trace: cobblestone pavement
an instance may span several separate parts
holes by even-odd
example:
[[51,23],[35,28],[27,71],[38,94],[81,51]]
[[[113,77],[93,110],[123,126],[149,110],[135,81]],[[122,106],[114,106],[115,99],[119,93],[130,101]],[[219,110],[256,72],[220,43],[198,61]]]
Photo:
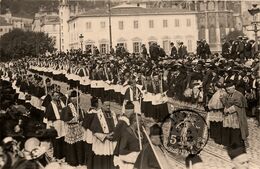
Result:
[[[221,146],[215,143],[211,140],[210,139],[208,143],[206,146],[203,150],[200,155],[203,161],[203,166],[207,169],[231,169],[234,167],[230,159],[227,154],[227,151]],[[248,119],[249,131],[249,137],[248,139],[249,147],[247,150],[250,159],[249,166],[250,164],[250,169],[260,169],[260,159],[259,161],[260,155],[260,128],[256,126],[256,122],[255,120],[251,118],[252,119]],[[88,110],[90,106],[90,101],[91,95],[81,94],[80,97],[81,102],[81,106],[84,110]],[[177,161],[171,159],[171,166],[175,169],[185,169],[184,161],[176,162]],[[111,109],[117,113],[121,113],[121,106],[115,103],[111,103]],[[61,85],[61,92],[66,93],[68,86],[67,84],[60,82],[54,81],[54,83]]]

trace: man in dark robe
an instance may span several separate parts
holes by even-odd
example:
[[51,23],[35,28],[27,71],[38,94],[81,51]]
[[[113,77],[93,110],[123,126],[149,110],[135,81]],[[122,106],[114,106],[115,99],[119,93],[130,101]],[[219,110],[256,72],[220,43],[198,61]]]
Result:
[[119,154],[119,147],[122,134],[124,133],[126,129],[130,124],[129,120],[130,116],[134,113],[134,104],[132,102],[128,101],[125,106],[125,110],[124,114],[119,117],[118,119],[118,123],[115,128],[114,130],[113,139],[111,140],[117,141],[117,143],[114,153],[117,157]]
[[245,96],[239,92],[235,89],[235,86],[233,81],[227,81],[225,86],[227,94],[222,97],[221,100],[224,106],[223,132],[222,130],[222,132],[224,136],[223,139],[222,143],[229,148],[228,149],[228,150],[232,150],[238,148],[245,148],[245,143],[247,139],[249,133],[248,131],[248,127],[245,109],[247,106],[247,102]]
[[110,110],[110,102],[106,100],[103,103],[102,109],[99,109],[95,115],[91,124],[90,129],[93,133],[93,137],[92,150],[94,153],[92,160],[93,165],[92,163],[91,169],[113,169],[115,168],[113,160],[114,156],[114,151],[116,144],[116,142],[109,140],[113,138],[112,137],[114,129],[117,123],[117,118],[115,113]]
[[64,156],[63,148],[64,142],[64,126],[61,120],[61,114],[62,110],[65,106],[65,102],[64,104],[60,99],[60,96],[58,92],[53,92],[52,95],[52,100],[48,106],[47,107],[45,112],[46,126],[47,129],[54,128],[57,132],[58,136],[54,139],[52,141],[53,146],[54,150],[54,157],[58,159],[62,159]]
[[114,160],[116,166],[117,165],[118,165],[120,169],[131,169],[133,168],[140,151],[141,145],[140,147],[140,142],[142,145],[142,137],[143,139],[141,132],[139,133],[138,127],[142,126],[141,125],[141,116],[136,116],[136,114],[131,114],[129,118],[130,125],[126,127],[124,132],[122,133],[119,145],[119,154],[118,158]]
[[69,95],[69,102],[70,102],[62,111],[61,120],[65,122],[67,127],[64,140],[65,144],[64,143],[64,148],[66,151],[64,155],[65,155],[65,160],[68,164],[73,166],[84,165],[85,163],[84,143],[83,142],[84,131],[82,126],[81,123],[83,120],[85,114],[84,114],[83,110],[79,108],[79,95],[74,89]]

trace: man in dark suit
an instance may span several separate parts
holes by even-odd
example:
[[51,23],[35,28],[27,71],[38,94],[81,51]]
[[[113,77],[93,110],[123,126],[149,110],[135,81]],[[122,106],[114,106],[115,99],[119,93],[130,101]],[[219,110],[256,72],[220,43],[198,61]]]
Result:
[[175,47],[173,42],[170,43],[171,48],[171,52],[170,56],[174,58],[177,58],[177,48]]
[[181,59],[184,59],[187,54],[187,47],[183,45],[183,42],[180,42],[180,45],[178,50],[178,54]]
[[154,60],[156,62],[158,59],[158,57],[160,53],[159,49],[156,42],[155,42],[151,44],[149,48],[149,52],[152,60]]

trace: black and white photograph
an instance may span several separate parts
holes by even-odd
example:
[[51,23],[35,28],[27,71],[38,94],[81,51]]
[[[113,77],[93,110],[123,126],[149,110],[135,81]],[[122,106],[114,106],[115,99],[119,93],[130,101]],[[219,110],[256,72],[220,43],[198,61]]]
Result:
[[0,169],[260,169],[260,5],[260,0],[0,0]]

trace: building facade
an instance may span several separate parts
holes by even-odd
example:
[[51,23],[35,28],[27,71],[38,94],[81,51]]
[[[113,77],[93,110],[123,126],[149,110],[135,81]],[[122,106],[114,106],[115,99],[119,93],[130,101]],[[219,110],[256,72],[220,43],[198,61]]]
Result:
[[[150,42],[156,42],[168,52],[170,51],[170,42],[174,42],[176,44],[181,41],[186,45],[189,52],[196,52],[196,41],[198,38],[198,34],[196,13],[190,11],[179,9],[180,10],[164,9],[151,9],[128,5],[128,6],[121,5],[111,9],[111,19],[112,41],[113,47],[117,45],[123,46],[131,53],[140,53],[141,44],[145,44],[148,48]],[[70,18],[67,22],[68,24],[68,40],[64,40],[64,42],[68,42],[68,49],[76,49],[80,48],[81,44],[79,37],[81,33],[84,37],[83,45],[84,49],[87,47],[93,48],[93,46],[97,46],[100,50],[101,53],[108,53],[110,40],[109,33],[109,14],[107,9],[93,9]]]
[[9,32],[13,29],[18,28],[16,29],[21,29],[27,31],[31,30],[32,20],[33,19],[17,17],[12,16],[11,12],[8,9],[7,13],[0,15],[0,36],[4,35],[4,34]]
[[52,12],[42,11],[38,11],[40,12],[36,13],[32,23],[32,31],[37,32],[43,32],[47,34],[53,39],[55,48],[60,51],[61,49],[61,40],[60,36],[61,32],[60,27],[60,19],[58,13]]
[[13,25],[9,23],[4,19],[6,18],[0,17],[0,37],[9,32],[13,29]]

